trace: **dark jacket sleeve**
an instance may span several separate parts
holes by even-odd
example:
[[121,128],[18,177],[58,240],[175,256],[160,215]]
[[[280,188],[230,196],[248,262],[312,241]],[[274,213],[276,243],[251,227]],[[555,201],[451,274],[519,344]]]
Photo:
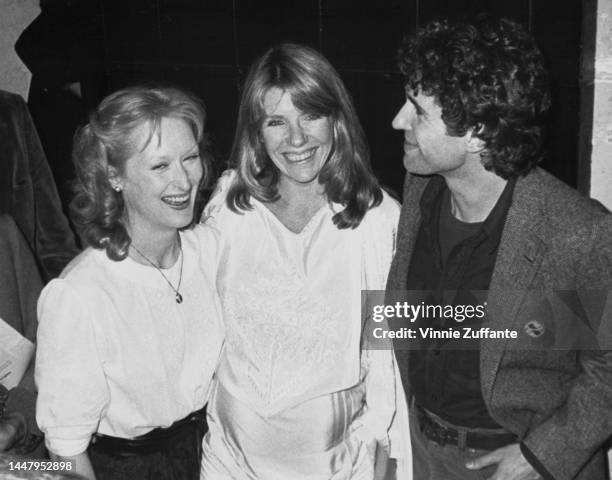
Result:
[[[7,215],[0,215],[0,272],[2,272],[2,281],[0,285],[0,318],[29,340],[35,343],[36,339],[37,325],[36,307],[38,297],[42,288],[42,282],[35,264],[32,252],[11,217]],[[34,355],[29,367],[19,385],[11,390],[6,405],[7,411],[17,411],[25,417],[30,434],[41,435],[36,424],[35,415],[36,390],[33,377]]]
[[[62,210],[61,204],[53,176],[32,120],[24,101],[19,97],[17,104],[18,111],[17,115],[21,125],[21,132],[23,136],[25,154],[27,158],[22,159],[28,166],[33,198],[30,212],[25,212],[25,216],[34,218],[23,220],[31,223],[25,230],[32,229],[33,238],[29,239],[32,247],[41,267],[45,281],[55,278],[67,264],[78,252],[73,233]],[[16,218],[18,225],[21,219]]]
[[567,383],[569,394],[563,406],[549,416],[546,420],[530,429],[523,441],[528,450],[553,477],[560,480],[581,479],[600,479],[598,471],[584,471],[595,466],[589,463],[601,449],[612,433],[612,215],[606,214],[593,226],[590,239],[585,239],[585,244],[589,246],[589,250],[576,265],[577,276],[582,279],[577,288],[588,313],[589,328],[596,334],[601,350],[587,350],[576,353],[580,366],[580,372]]

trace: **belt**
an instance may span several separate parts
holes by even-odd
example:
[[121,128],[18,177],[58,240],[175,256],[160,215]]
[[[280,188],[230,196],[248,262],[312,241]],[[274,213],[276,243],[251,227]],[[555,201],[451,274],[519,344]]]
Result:
[[422,407],[415,405],[416,415],[420,429],[427,438],[442,446],[448,444],[459,445],[460,431],[465,431],[465,446],[469,448],[485,450],[494,450],[518,441],[517,436],[504,429],[500,429],[499,432],[472,432],[466,427],[460,427],[456,428],[440,423],[432,414]]
[[163,451],[180,436],[194,435],[194,438],[200,447],[203,435],[206,430],[206,417],[205,408],[195,412],[165,428],[158,427],[143,435],[130,439],[115,437],[97,433],[93,436],[90,448],[100,453],[114,456],[125,457],[129,457],[139,455],[144,455]]

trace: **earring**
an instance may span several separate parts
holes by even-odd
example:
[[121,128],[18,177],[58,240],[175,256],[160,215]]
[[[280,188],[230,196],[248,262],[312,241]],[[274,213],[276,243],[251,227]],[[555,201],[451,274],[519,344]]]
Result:
[[112,188],[118,193],[120,193],[122,190],[123,189],[119,186],[117,185]]

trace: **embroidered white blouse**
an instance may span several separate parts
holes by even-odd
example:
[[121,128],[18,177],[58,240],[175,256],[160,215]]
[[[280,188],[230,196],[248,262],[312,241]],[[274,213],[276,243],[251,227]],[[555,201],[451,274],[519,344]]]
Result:
[[[58,455],[69,456],[85,451],[94,432],[128,439],[144,434],[156,427],[166,427],[202,407],[208,399],[212,375],[218,362],[223,338],[219,304],[209,274],[211,267],[205,263],[202,253],[207,247],[202,241],[202,225],[193,230],[181,232],[184,259],[181,286],[182,304],[175,303],[175,294],[158,271],[127,258],[119,262],[111,261],[103,251],[89,248],[71,262],[59,278],[49,283],[43,291],[38,304],[39,320],[35,376],[38,387],[37,420],[45,436],[47,448]],[[178,285],[181,263],[177,260],[176,264],[163,272],[174,286]]]
[[283,478],[302,479],[357,478],[356,471],[370,471],[373,465],[372,449],[376,441],[388,446],[388,433],[396,408],[396,390],[392,351],[361,351],[361,289],[383,290],[392,257],[399,212],[399,205],[385,194],[382,204],[370,210],[357,229],[338,229],[332,222],[333,213],[344,207],[337,205],[326,205],[318,211],[300,233],[289,231],[263,203],[251,198],[253,209],[242,213],[234,213],[226,206],[225,198],[234,172],[224,174],[203,217],[211,235],[216,231],[215,283],[222,302],[227,342],[218,370],[218,384],[209,406],[209,434],[205,440],[202,478]]

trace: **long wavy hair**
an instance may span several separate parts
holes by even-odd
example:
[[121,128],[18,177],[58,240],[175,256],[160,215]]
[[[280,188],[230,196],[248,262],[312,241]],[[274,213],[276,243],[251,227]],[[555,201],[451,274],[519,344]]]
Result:
[[[175,88],[132,87],[118,91],[106,97],[89,117],[89,122],[76,133],[72,154],[77,176],[75,188],[76,193],[71,205],[71,216],[82,236],[91,247],[104,250],[111,260],[121,260],[127,256],[131,241],[124,223],[125,209],[123,194],[112,189],[109,179],[111,167],[120,173],[124,171],[125,162],[139,151],[145,148],[154,135],[159,136],[163,117],[183,120],[190,128],[199,147],[204,172],[198,190],[196,205],[200,206],[202,189],[206,186],[210,175],[210,164],[204,132],[205,110],[201,102],[191,95]],[[142,125],[149,128],[149,136],[144,146],[135,141],[135,133]],[[196,207],[191,225],[199,215]]]
[[319,52],[306,46],[284,43],[269,49],[252,65],[244,86],[241,99],[236,132],[229,161],[237,170],[238,174],[228,193],[227,204],[235,212],[251,209],[250,196],[264,202],[272,202],[279,198],[278,183],[280,176],[277,168],[267,154],[261,135],[262,124],[265,117],[264,97],[273,87],[289,93],[296,108],[305,113],[330,117],[333,131],[333,147],[327,160],[319,173],[318,182],[323,185],[328,200],[344,205],[344,209],[334,215],[333,220],[338,228],[354,228],[358,226],[368,209],[382,202],[382,192],[371,169],[367,143],[350,96],[335,69]]
[[453,22],[447,20],[430,22],[411,37],[406,38],[398,54],[399,66],[406,79],[407,87],[415,93],[419,91],[435,97],[442,109],[442,117],[450,136],[461,136],[473,128],[474,135],[484,141],[485,148],[481,156],[485,168],[506,179],[527,173],[541,160],[546,118],[550,105],[549,81],[542,55],[533,38],[522,26],[512,20],[495,18],[489,15],[481,14]]

